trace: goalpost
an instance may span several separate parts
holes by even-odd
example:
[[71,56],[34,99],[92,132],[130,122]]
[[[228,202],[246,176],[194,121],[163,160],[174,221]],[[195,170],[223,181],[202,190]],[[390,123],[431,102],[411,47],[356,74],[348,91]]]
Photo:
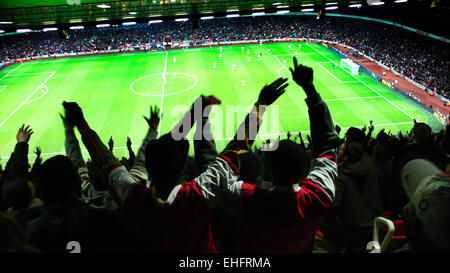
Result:
[[340,66],[341,68],[350,70],[351,71],[351,75],[358,75],[360,65],[359,65],[351,60],[352,59],[345,58],[347,59],[341,59]]

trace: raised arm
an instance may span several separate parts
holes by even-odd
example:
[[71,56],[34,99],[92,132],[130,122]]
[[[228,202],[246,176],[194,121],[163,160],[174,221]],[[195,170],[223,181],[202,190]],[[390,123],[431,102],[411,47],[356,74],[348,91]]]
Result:
[[334,184],[337,177],[337,162],[336,160],[337,152],[340,142],[339,137],[335,130],[329,109],[316,90],[313,83],[313,71],[311,68],[298,64],[297,60],[294,56],[294,69],[290,68],[294,81],[302,87],[308,97],[305,100],[308,107],[312,144],[312,155],[314,159],[312,163],[312,167],[307,179],[316,183],[326,192],[331,199],[333,199],[335,189]]
[[99,171],[103,181],[108,181],[108,176],[113,169],[120,168],[125,169],[101,140],[95,131],[91,129],[85,119],[82,111],[78,104],[73,102],[63,102],[63,106],[65,109],[66,116],[62,117],[68,122],[76,126],[82,136],[82,140],[90,155],[93,163]]
[[285,88],[288,86],[287,81],[288,79],[280,77],[269,85],[265,85],[262,89],[256,102],[251,111],[246,117],[239,127],[233,140],[229,142],[222,154],[228,154],[233,153],[237,155],[241,152],[250,151],[257,134],[262,121],[262,117],[267,107],[273,103],[285,92]]
[[195,180],[199,186],[210,208],[213,208],[226,194],[229,190],[229,186],[233,184],[239,176],[239,163],[238,154],[250,151],[252,145],[256,137],[263,114],[267,106],[276,101],[285,91],[287,79],[279,78],[271,84],[263,87],[257,101],[254,105],[251,111],[238,129],[236,135],[228,144],[224,150],[208,168]]
[[197,171],[199,174],[205,171],[215,160],[218,154],[214,140],[211,131],[211,125],[209,121],[209,117],[212,107],[209,107],[215,104],[221,104],[220,100],[213,96],[203,97],[203,104],[206,104],[201,120],[197,120],[196,130],[194,136],[194,150],[195,160],[197,167]]
[[130,171],[130,173],[136,181],[136,182],[146,184],[149,186],[151,180],[149,177],[148,172],[145,165],[145,151],[149,142],[152,140],[157,138],[158,134],[157,130],[160,122],[160,109],[156,106],[152,107],[151,105],[150,110],[150,117],[143,116],[149,126],[149,128],[136,157],[135,156],[134,162]]
[[28,143],[31,136],[33,132],[29,125],[26,127],[24,123],[16,135],[17,143],[15,147],[14,151],[11,155],[10,159],[8,161],[6,166],[2,177],[2,181],[6,181],[12,179],[26,177],[28,176],[28,170],[29,166],[28,159],[28,153],[29,147]]

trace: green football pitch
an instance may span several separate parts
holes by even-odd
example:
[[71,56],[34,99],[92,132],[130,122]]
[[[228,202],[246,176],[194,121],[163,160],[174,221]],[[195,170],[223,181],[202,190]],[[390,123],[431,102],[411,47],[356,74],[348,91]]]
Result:
[[[236,46],[203,48],[142,53],[133,53],[45,60],[14,65],[0,72],[0,155],[3,165],[14,149],[16,132],[23,123],[30,124],[34,131],[30,141],[30,156],[37,145],[41,147],[44,158],[64,152],[64,130],[58,113],[63,111],[61,101],[76,101],[81,106],[90,125],[100,136],[106,144],[112,135],[115,142],[115,155],[119,157],[127,154],[126,145],[127,136],[131,137],[136,152],[147,130],[147,125],[142,116],[149,114],[149,105],[156,105],[162,109],[163,115],[160,126],[162,134],[167,133],[197,96],[212,94],[221,99],[222,105],[215,107],[211,116],[213,133],[219,150],[224,147],[257,98],[261,88],[281,75],[290,78],[288,67],[292,66],[292,59],[295,54],[300,62],[314,69],[314,82],[318,91],[329,106],[334,122],[343,128],[368,125],[370,120],[375,124],[375,134],[382,128],[393,133],[410,131],[414,119],[429,123],[435,131],[443,127],[432,115],[361,71],[358,76],[352,76],[350,72],[339,67],[340,58],[337,54],[320,44],[302,43],[280,43],[276,44]],[[287,132],[301,131],[308,135],[309,122],[304,92],[291,80],[286,92],[265,114],[263,127],[258,136],[257,144],[268,138],[275,139],[278,134],[285,139]]]

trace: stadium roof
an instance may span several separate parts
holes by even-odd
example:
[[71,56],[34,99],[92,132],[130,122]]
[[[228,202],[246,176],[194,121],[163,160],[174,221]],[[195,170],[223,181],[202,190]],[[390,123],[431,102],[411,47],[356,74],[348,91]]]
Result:
[[[170,20],[179,17],[199,18],[203,16],[209,16],[223,17],[231,13],[238,13],[242,15],[250,15],[256,12],[263,12],[270,14],[288,10],[292,12],[298,12],[303,10],[317,12],[321,6],[332,8],[338,6],[339,10],[330,10],[325,12],[333,12],[358,15],[383,19],[428,31],[448,37],[448,33],[442,22],[449,21],[449,7],[441,1],[435,0],[124,0],[120,1],[100,0],[0,0],[0,32],[14,32],[20,28],[38,29],[60,25],[82,25],[93,26],[104,23],[119,24],[124,21],[134,21],[141,23],[159,19]],[[384,4],[369,7],[367,2],[381,2]],[[436,3],[438,8],[430,8]],[[349,8],[350,5],[357,6],[357,8]]]
[[358,3],[367,1],[355,0],[260,0],[137,0],[114,1],[110,0],[20,0],[8,1],[2,0],[0,3],[0,21],[12,22],[16,26],[24,27],[61,24],[93,22],[112,20],[135,19],[157,17],[191,15],[213,13],[226,13],[230,11],[251,11],[255,9],[276,10],[281,7],[283,9],[297,9],[299,12],[303,5],[325,5],[325,3],[333,3],[348,6],[349,3]]

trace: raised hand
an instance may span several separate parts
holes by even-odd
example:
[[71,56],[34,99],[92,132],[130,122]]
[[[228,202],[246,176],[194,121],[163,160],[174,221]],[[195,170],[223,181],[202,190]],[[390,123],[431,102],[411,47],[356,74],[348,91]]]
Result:
[[130,137],[127,137],[127,141],[126,144],[129,151],[132,147],[131,148],[132,144],[131,139]]
[[156,130],[158,128],[160,121],[160,109],[156,106],[152,107],[151,105],[150,107],[150,118],[147,118],[145,115],[144,118],[148,124],[151,128]]
[[33,133],[33,132],[29,125],[25,127],[25,124],[23,124],[21,128],[19,130],[16,136],[16,138],[18,143],[25,142],[23,143],[28,143],[28,142],[30,138]]
[[36,147],[36,149],[34,153],[35,153],[38,158],[39,158],[41,154],[41,150],[40,147]]
[[70,131],[68,130],[73,130],[74,126],[74,124],[73,124],[69,121],[61,114],[59,114],[63,122],[63,123],[65,130]]
[[214,105],[220,105],[221,103],[221,101],[217,98],[215,96],[209,95],[211,96],[202,96],[202,101],[204,105],[205,108],[205,106]]
[[62,104],[65,109],[66,116],[65,117],[70,123],[76,126],[78,126],[86,122],[81,108],[80,108],[76,102],[68,102],[64,101]]
[[335,127],[335,129],[338,135],[339,135],[341,131],[341,127],[340,126],[336,124]]
[[264,105],[268,106],[270,105],[278,99],[285,91],[285,89],[288,85],[288,83],[286,83],[288,79],[280,77],[269,85],[265,85],[262,89],[259,96],[257,103],[259,105]]
[[114,143],[112,136],[111,136],[108,143],[109,149],[111,153],[113,151]]
[[305,91],[308,96],[313,94],[316,90],[311,90],[311,88],[308,88],[313,86],[313,70],[309,67],[301,65],[298,64],[297,59],[295,56],[293,59],[294,64],[294,68],[288,68],[291,72],[294,81],[302,87]]

